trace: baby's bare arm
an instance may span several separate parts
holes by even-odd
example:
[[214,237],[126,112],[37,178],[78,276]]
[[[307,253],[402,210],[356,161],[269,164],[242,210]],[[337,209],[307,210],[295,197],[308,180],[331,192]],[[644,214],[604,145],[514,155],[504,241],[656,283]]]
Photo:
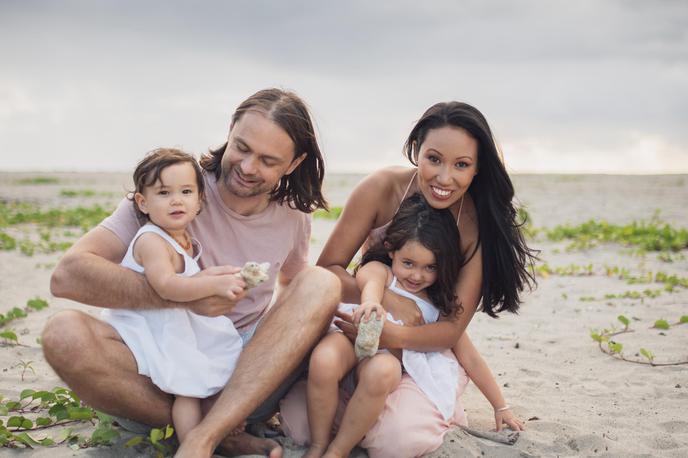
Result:
[[[140,236],[134,247],[134,255],[143,267],[146,278],[155,291],[164,299],[177,302],[188,302],[212,296],[220,296],[225,297],[231,301],[237,301],[239,296],[243,297],[245,285],[244,281],[233,273],[187,277],[178,275],[174,266],[175,257],[179,256],[163,238],[156,234],[149,232]],[[238,267],[235,271],[239,271]]]

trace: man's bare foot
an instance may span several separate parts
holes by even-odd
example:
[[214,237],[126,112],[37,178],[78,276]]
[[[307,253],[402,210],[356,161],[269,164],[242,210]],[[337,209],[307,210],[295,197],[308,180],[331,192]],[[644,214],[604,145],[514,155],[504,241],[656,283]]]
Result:
[[227,436],[218,446],[218,450],[221,454],[225,454],[229,456],[240,455],[251,455],[251,454],[267,456],[271,458],[282,458],[283,454],[282,446],[274,440],[256,437],[244,432],[240,432],[239,434]]
[[[282,458],[282,454],[283,450],[279,444],[273,440],[254,437],[242,431],[236,434],[232,434],[226,437],[219,445],[217,449],[219,453],[230,456],[239,455],[250,455],[254,454],[267,456],[270,458]],[[211,444],[195,437],[190,433],[186,440],[182,443],[175,455],[175,458],[210,458],[215,450],[213,449]]]

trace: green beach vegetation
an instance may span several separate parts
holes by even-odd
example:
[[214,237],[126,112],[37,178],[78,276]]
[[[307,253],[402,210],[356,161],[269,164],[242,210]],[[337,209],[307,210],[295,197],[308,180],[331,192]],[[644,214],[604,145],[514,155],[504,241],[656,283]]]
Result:
[[62,208],[42,208],[33,203],[17,201],[0,201],[0,250],[9,251],[17,249],[28,257],[38,253],[50,253],[64,251],[70,247],[76,238],[98,224],[111,213],[112,209],[96,204],[89,206],[82,206]]
[[47,176],[37,176],[33,177],[29,177],[16,180],[15,183],[19,185],[33,186],[34,185],[48,185],[59,184],[59,179],[55,177]]

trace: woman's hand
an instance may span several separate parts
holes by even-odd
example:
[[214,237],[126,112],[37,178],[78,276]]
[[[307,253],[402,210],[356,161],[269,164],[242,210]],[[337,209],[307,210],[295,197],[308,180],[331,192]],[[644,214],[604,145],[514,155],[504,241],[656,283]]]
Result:
[[387,289],[386,288],[382,302],[386,310],[396,319],[402,321],[405,325],[414,326],[425,324],[421,311],[415,302],[415,301],[397,294]]
[[495,416],[496,428],[498,432],[502,430],[504,424],[505,424],[515,431],[524,431],[525,429],[524,424],[515,416],[510,408],[506,408],[505,410],[495,410]]
[[381,304],[370,301],[363,303],[357,307],[352,316],[353,322],[354,325],[358,326],[363,319],[363,322],[368,322],[371,318],[371,314],[375,311],[377,320],[384,320],[386,316],[386,312]]
[[356,325],[354,324],[352,315],[339,311],[335,311],[335,317],[339,319],[334,321],[334,323],[352,343],[355,343],[358,331]]

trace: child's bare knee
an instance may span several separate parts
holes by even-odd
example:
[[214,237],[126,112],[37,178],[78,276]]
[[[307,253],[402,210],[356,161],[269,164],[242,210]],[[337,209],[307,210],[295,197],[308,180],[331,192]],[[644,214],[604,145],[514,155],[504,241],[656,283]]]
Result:
[[401,364],[397,359],[390,355],[375,355],[362,369],[359,378],[359,383],[365,385],[370,389],[386,393],[391,392],[398,384],[401,378]]
[[323,342],[314,349],[309,362],[309,379],[314,381],[335,380],[339,380],[342,369],[342,359],[336,347],[332,345],[328,345],[328,342]]

